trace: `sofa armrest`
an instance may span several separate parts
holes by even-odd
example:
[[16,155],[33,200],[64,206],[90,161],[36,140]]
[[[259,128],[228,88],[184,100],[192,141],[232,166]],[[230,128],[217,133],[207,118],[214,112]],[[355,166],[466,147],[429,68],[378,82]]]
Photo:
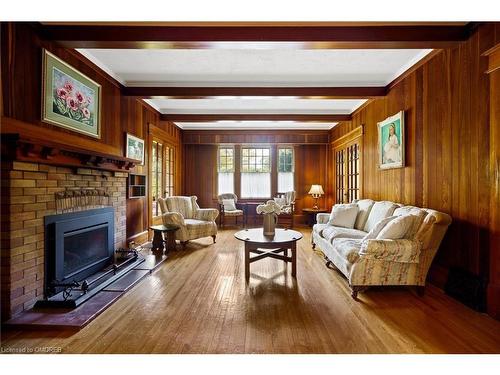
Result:
[[359,252],[360,258],[389,261],[403,263],[418,263],[421,249],[421,241],[402,239],[395,240],[385,239],[371,239],[363,241],[361,248]]
[[219,210],[212,208],[206,208],[204,209],[199,209],[195,211],[195,219],[206,221],[215,221],[219,214]]
[[163,214],[162,217],[163,224],[168,225],[177,225],[182,227],[185,226],[184,218],[183,217],[180,213],[176,212],[170,212]]
[[316,220],[317,224],[324,224],[328,223],[330,216],[330,214],[328,213],[318,213],[316,216]]

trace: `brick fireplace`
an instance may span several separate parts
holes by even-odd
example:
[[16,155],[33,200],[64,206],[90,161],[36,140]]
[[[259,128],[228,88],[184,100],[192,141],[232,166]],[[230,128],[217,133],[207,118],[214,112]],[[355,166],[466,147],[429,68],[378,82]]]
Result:
[[44,216],[57,214],[56,209],[56,193],[66,190],[88,188],[104,189],[109,196],[109,203],[114,207],[115,217],[115,234],[114,238],[115,248],[123,246],[126,240],[126,173],[82,167],[62,167],[38,163],[13,161],[2,163],[2,192],[1,283],[2,305],[2,321],[32,307],[36,301],[43,298],[45,245],[44,240]]

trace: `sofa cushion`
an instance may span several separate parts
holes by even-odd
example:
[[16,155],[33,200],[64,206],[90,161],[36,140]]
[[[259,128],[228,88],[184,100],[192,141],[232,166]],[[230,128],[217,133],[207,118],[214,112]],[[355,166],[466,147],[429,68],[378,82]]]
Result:
[[364,227],[364,232],[370,232],[377,223],[384,218],[388,217],[393,215],[394,210],[398,207],[395,203],[386,201],[375,202],[371,209],[367,220]]
[[233,199],[222,199],[222,204],[224,208],[224,212],[235,211],[236,209],[235,200]]
[[358,211],[358,207],[356,203],[352,203],[350,204],[337,204],[333,206],[328,224],[334,226],[348,228],[353,228],[357,215]]
[[425,210],[418,207],[410,206],[404,206],[397,208],[394,212],[394,216],[411,215],[415,215],[416,217],[411,228],[407,232],[404,238],[407,239],[413,239],[418,230],[422,224],[427,214]]
[[408,231],[412,226],[414,222],[418,217],[414,215],[402,215],[404,216],[399,216],[388,222],[385,226],[380,232],[375,239],[392,239],[394,240],[399,239],[403,239]]
[[363,239],[367,240],[368,239],[376,239],[378,235],[382,230],[389,222],[397,217],[398,216],[390,216],[379,221],[366,235]]
[[199,237],[197,236],[202,237],[208,235],[212,232],[213,228],[215,225],[215,223],[210,221],[205,221],[194,219],[185,219],[186,228],[189,234],[192,236]]
[[371,210],[375,202],[373,200],[369,199],[362,199],[364,200],[355,201],[358,206],[358,212],[355,223],[354,228],[359,230],[363,230]]
[[359,252],[361,248],[363,241],[362,239],[337,238],[333,240],[332,245],[335,250],[341,257],[345,259],[350,263],[356,262],[359,258]]
[[321,235],[329,242],[336,238],[349,238],[356,239],[363,238],[366,234],[365,232],[351,228],[336,227],[328,225],[326,228],[324,228]]

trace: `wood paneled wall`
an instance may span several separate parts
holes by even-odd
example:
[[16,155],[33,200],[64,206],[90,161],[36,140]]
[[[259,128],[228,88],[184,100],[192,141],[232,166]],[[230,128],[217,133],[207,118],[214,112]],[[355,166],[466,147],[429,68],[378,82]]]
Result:
[[[103,152],[125,156],[125,136],[127,132],[145,140],[148,146],[149,124],[153,125],[164,131],[178,146],[181,151],[181,130],[173,123],[160,120],[160,113],[142,101],[121,95],[122,87],[118,82],[77,52],[59,47],[55,44],[42,42],[28,23],[1,23],[2,59],[1,69],[2,77],[2,116],[20,120],[27,124],[26,130],[29,132],[30,123],[33,130],[45,129],[46,137],[55,137],[58,141],[71,143],[80,140],[87,146]],[[97,140],[41,121],[42,48],[46,48],[72,66],[102,85],[101,139]],[[151,221],[150,212],[150,195],[145,198],[127,200],[127,237],[138,242],[144,240]],[[145,165],[135,167],[133,173],[147,174],[149,168],[148,147],[146,147]],[[177,170],[178,182],[178,193],[182,191],[182,169],[179,163]],[[180,151],[177,158],[182,157]]]
[[[183,157],[184,163],[184,192],[188,195],[197,195],[200,206],[205,207],[217,207],[217,153],[218,145],[214,144],[194,145],[196,144],[185,144]],[[296,205],[295,214],[297,222],[303,221],[302,208],[312,207],[313,203],[312,197],[307,194],[312,184],[321,184],[326,188],[327,182],[328,144],[295,144],[295,159]],[[320,202],[323,206],[325,201],[321,198]],[[268,136],[272,136],[271,132]]]
[[[491,185],[497,183],[490,174],[490,163],[489,80],[486,74],[488,59],[482,54],[497,43],[500,36],[498,25],[489,24],[479,27],[468,41],[451,50],[444,50],[392,88],[385,98],[374,100],[354,114],[352,121],[341,123],[331,130],[331,139],[335,139],[363,124],[365,129],[363,155],[364,159],[363,182],[364,198],[387,200],[436,209],[451,214],[453,222],[434,261],[430,276],[431,281],[442,287],[446,281],[450,267],[459,267],[485,279],[489,279],[490,257],[489,239],[490,207],[500,205],[497,197],[491,196]],[[405,110],[406,134],[406,168],[382,171],[378,169],[377,142],[377,123],[401,110]],[[491,260],[498,263],[500,259]]]

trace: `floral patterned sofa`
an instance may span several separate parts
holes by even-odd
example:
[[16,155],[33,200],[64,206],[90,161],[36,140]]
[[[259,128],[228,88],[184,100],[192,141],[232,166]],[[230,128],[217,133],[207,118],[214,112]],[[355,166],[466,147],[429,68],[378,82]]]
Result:
[[164,198],[158,198],[159,203],[162,214],[162,220],[165,225],[172,224],[178,225],[181,228],[175,232],[175,239],[180,241],[184,249],[187,242],[190,240],[211,236],[215,244],[217,232],[217,226],[215,221],[219,213],[218,209],[210,208],[201,209],[198,204],[196,196],[175,196]]
[[[429,209],[407,206],[386,201],[378,202],[367,199],[352,202],[357,204],[359,209],[354,228],[336,227],[328,224],[331,215],[321,213],[317,215],[317,223],[313,228],[311,240],[313,249],[317,247],[324,253],[327,267],[335,266],[347,279],[352,290],[352,298],[357,299],[358,292],[370,286],[402,285],[417,286],[418,293],[423,295],[428,270],[448,227],[451,222],[451,217],[444,213]],[[404,238],[395,240],[389,239],[364,239],[368,232],[382,219],[392,216],[410,215],[418,217]]]

